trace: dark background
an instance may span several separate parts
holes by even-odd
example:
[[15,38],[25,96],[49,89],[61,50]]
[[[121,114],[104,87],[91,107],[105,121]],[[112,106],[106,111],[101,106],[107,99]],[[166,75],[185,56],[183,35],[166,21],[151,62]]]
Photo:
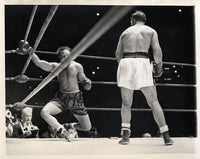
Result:
[[[133,10],[124,17],[98,40],[82,54],[87,55],[109,57],[114,57],[115,51],[120,34],[130,25],[130,21],[131,13],[135,10],[143,10],[147,17],[146,24],[152,27],[158,32],[160,42],[163,52],[163,61],[171,62],[195,64],[194,25],[194,6],[134,6]],[[157,88],[159,101],[164,109],[181,109],[177,112],[165,111],[166,120],[170,128],[171,135],[179,137],[188,136],[196,136],[196,112],[183,112],[182,110],[196,110],[196,87],[192,86],[196,84],[196,71],[194,66],[185,66],[164,64],[164,73],[162,77],[156,80],[159,83],[187,84],[187,87],[158,86]],[[73,48],[96,23],[112,6],[78,6],[63,5],[58,8],[39,45],[37,50],[48,51],[56,51],[56,47],[67,45]],[[5,46],[6,50],[16,49],[20,40],[24,38],[33,6],[31,5],[7,5],[5,8]],[[93,84],[92,90],[88,92],[84,91],[85,105],[89,108],[120,108],[121,103],[120,90],[116,85],[109,85]],[[116,82],[117,63],[113,60],[105,60],[87,59],[78,57],[76,61],[80,62],[84,67],[86,75],[93,81],[109,81]],[[99,137],[104,137],[119,136],[121,122],[120,111],[106,111],[88,110],[93,126],[97,128]],[[142,136],[145,132],[149,132],[152,136],[156,136],[158,128],[153,119],[151,111],[132,111],[132,136]],[[31,81],[21,84],[11,80],[6,80],[6,104],[11,104],[23,100],[41,81]],[[28,56],[24,56],[16,54],[6,54],[6,77],[14,77],[20,74]],[[28,42],[33,46],[36,38],[47,15],[51,6],[42,5],[38,7],[28,38]],[[53,97],[58,87],[57,81],[52,81],[37,94],[27,102],[28,104],[43,105]],[[38,68],[31,62],[25,74],[29,77],[44,79],[49,73],[43,71]],[[135,91],[133,103],[133,108],[149,108],[144,97],[141,92]],[[47,126],[39,115],[40,109],[34,109],[33,116],[33,122],[41,129],[40,134],[44,132]],[[57,116],[61,122],[74,121],[74,119],[67,111]],[[57,55],[50,55],[38,54],[40,58],[49,61],[58,61]],[[19,112],[12,110],[14,114]]]

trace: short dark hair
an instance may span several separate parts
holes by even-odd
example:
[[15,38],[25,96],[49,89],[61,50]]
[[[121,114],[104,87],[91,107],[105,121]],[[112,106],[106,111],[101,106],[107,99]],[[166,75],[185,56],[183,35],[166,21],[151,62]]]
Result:
[[71,51],[71,48],[67,46],[60,46],[62,47],[58,47],[56,52],[57,54],[58,55],[59,55],[61,51],[66,49],[67,50]]
[[146,21],[146,14],[145,16],[144,12],[137,10],[132,14],[131,18],[132,20],[144,22]]

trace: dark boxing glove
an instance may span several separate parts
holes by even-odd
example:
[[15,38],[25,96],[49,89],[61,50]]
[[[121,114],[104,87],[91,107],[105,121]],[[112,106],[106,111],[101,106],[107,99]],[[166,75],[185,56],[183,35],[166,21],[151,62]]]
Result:
[[86,80],[85,78],[85,80],[81,82],[81,86],[82,85],[84,90],[90,90],[91,88],[91,80],[87,78]]
[[163,67],[162,62],[161,62],[157,64],[155,63],[154,62],[153,69],[153,76],[154,78],[158,78],[162,76],[163,72]]

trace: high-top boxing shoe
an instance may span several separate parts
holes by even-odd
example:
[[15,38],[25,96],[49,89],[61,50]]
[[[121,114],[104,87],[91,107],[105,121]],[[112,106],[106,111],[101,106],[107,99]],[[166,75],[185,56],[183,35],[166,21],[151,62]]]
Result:
[[119,142],[119,144],[125,145],[129,144],[130,140],[129,137],[131,132],[130,129],[127,129],[123,130],[122,128],[122,134],[121,132],[122,138]]
[[168,130],[167,132],[162,133],[164,141],[164,142],[166,146],[173,145],[173,141],[170,137]]

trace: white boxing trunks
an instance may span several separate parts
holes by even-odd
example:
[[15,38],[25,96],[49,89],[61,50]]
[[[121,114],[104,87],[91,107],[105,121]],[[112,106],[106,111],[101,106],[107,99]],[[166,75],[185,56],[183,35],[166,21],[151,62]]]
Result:
[[152,71],[153,71],[153,67],[148,58],[122,58],[120,61],[117,72],[117,85],[120,87],[122,87],[133,90],[138,90],[143,87],[152,86],[154,86]]

